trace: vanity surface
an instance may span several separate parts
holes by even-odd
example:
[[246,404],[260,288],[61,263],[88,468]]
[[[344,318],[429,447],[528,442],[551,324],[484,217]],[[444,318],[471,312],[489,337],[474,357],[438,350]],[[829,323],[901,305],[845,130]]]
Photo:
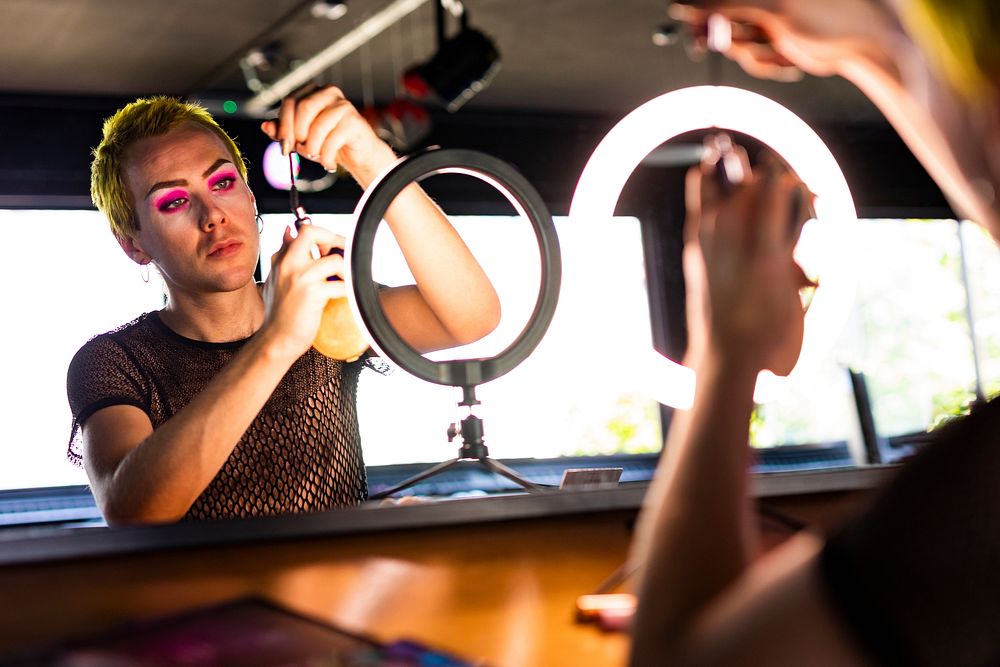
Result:
[[[408,638],[492,665],[623,665],[628,637],[574,622],[575,598],[593,591],[625,561],[645,484],[609,490],[513,495],[391,507],[362,508],[305,516],[181,524],[153,527],[79,529],[0,540],[0,658],[31,648],[103,633],[129,623],[251,596],[261,597],[318,620],[385,641]],[[770,509],[822,528],[856,504],[866,489],[879,485],[885,470],[865,469],[757,477],[755,493]]]

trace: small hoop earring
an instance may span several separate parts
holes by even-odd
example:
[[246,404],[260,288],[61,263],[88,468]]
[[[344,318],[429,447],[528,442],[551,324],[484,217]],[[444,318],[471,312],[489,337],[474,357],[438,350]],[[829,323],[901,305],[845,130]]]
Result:
[[149,273],[149,262],[139,264],[140,276],[144,283],[149,283],[150,278]]
[[264,222],[261,215],[257,213],[256,218],[257,225],[258,233],[259,234],[261,234],[263,230],[264,224]]

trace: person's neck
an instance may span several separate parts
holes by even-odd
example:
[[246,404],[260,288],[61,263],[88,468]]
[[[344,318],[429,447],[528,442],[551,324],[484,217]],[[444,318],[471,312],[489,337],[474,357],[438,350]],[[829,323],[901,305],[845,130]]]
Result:
[[223,292],[207,294],[186,292],[178,289],[170,289],[168,303],[160,313],[161,320],[171,329],[184,337],[205,342],[229,342],[245,339],[254,334],[264,322],[264,304],[257,286],[252,280],[246,286],[232,292]]

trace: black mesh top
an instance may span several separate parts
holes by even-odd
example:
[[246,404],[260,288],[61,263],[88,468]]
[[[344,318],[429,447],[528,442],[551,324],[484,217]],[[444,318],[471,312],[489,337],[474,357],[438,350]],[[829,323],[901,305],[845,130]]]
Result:
[[[185,519],[240,517],[306,512],[355,505],[367,498],[367,480],[362,456],[355,398],[362,361],[348,363],[332,360],[311,349],[295,362],[233,450],[225,464],[185,515]],[[132,405],[149,414],[154,430],[182,408],[232,359],[248,339],[225,343],[209,343],[186,338],[169,329],[154,311],[112,331],[92,338],[79,350],[70,364],[66,386],[73,419],[68,455],[75,463],[81,463],[80,426],[96,411],[112,405]]]

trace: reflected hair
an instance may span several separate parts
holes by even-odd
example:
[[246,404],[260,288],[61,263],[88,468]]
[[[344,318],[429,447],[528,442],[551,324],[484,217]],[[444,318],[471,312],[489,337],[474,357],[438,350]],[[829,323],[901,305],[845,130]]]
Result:
[[139,227],[134,204],[125,182],[124,173],[125,154],[130,146],[141,140],[162,135],[183,123],[192,123],[213,133],[223,141],[241,177],[247,181],[246,165],[237,145],[203,106],[166,96],[139,98],[122,108],[104,121],[101,143],[92,151],[91,176],[91,196],[93,204],[108,218],[113,234],[119,239],[133,238]]

